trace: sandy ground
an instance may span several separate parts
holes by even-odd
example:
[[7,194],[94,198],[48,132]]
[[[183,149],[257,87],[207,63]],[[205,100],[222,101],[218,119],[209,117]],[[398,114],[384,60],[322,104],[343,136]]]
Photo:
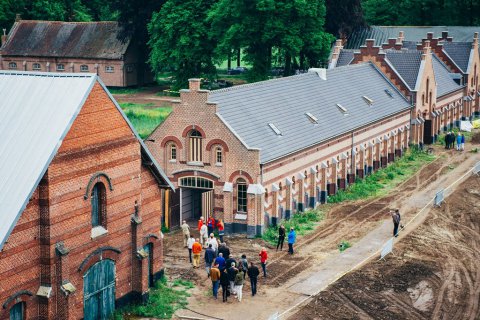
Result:
[[[259,278],[259,292],[256,297],[251,298],[248,277],[244,289],[244,298],[241,303],[231,298],[226,304],[211,298],[211,284],[203,268],[193,270],[188,260],[187,251],[182,246],[180,233],[173,233],[165,236],[165,263],[167,275],[173,278],[179,277],[192,280],[196,285],[189,300],[189,310],[181,310],[176,313],[177,318],[187,317],[209,319],[267,319],[277,313],[283,313],[312,294],[322,289],[329,291],[331,287],[327,287],[341,276],[380,248],[384,242],[391,237],[392,225],[388,210],[396,207],[401,208],[402,216],[404,222],[409,220],[432,199],[436,191],[453,182],[472,167],[475,162],[480,160],[480,155],[464,152],[447,151],[437,146],[435,153],[442,154],[437,160],[424,167],[415,175],[397,187],[386,197],[333,206],[314,233],[299,239],[294,256],[287,255],[285,251],[276,253],[273,248],[269,248],[268,278]],[[345,313],[346,307],[338,308],[343,302],[333,303],[322,310],[326,313],[310,314],[306,313],[312,306],[304,307],[298,315],[299,307],[283,315],[296,319],[325,319],[329,318],[350,319],[353,313]],[[236,259],[243,253],[257,263],[260,247],[265,245],[261,239],[246,239],[242,237],[227,238],[227,243]],[[343,288],[357,292],[368,292],[368,288],[381,285],[373,283],[380,274],[373,273],[369,283],[350,287],[342,281],[348,276],[362,272],[353,272],[342,278],[338,283],[343,283]],[[403,238],[422,223],[422,219],[418,219],[410,225],[400,234]],[[348,241],[354,245],[341,254],[336,247],[343,239]],[[385,300],[400,299],[393,290],[383,298]],[[367,314],[369,318],[391,319],[379,313],[378,317]],[[419,291],[427,284],[423,283],[416,289],[416,284],[410,289]],[[413,273],[424,270],[419,267],[408,272]],[[404,252],[396,243],[395,251]],[[429,214],[427,210],[421,217],[425,218]],[[388,266],[389,258],[382,264]],[[416,318],[416,313],[411,313],[411,318]],[[362,314],[353,318],[364,318]],[[308,299],[305,303],[318,300]],[[480,290],[478,283],[474,290]],[[480,270],[476,271],[480,278]],[[478,239],[478,224],[476,234]]]
[[150,87],[146,87],[144,91],[132,94],[113,94],[114,98],[121,103],[127,103],[127,102],[139,104],[150,104],[152,108],[160,107],[171,106],[171,101],[177,99],[177,97],[159,96],[155,95],[165,89],[165,88],[157,86],[152,86]]

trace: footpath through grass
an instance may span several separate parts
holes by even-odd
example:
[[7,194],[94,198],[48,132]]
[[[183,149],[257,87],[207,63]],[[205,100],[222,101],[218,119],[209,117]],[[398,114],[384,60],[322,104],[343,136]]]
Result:
[[164,121],[171,111],[171,107],[153,107],[153,104],[120,103],[121,107],[139,134],[142,139],[145,139],[158,125]]
[[357,179],[355,183],[351,185],[345,190],[339,190],[336,195],[330,196],[328,198],[328,203],[338,203],[343,201],[364,199],[377,196],[382,196],[386,194],[392,189],[402,182],[408,179],[424,165],[434,160],[437,156],[428,154],[413,147],[408,150],[403,157],[388,165],[388,167],[381,169],[363,179]]
[[287,234],[292,226],[294,228],[297,235],[305,235],[315,230],[316,224],[324,219],[324,212],[318,209],[312,210],[308,210],[302,213],[297,213],[292,216],[289,220],[282,220],[278,222],[276,227],[271,226],[267,228],[262,236],[263,240],[273,245],[276,245],[278,237],[278,227],[282,224],[285,226]]
[[192,282],[180,279],[176,280],[169,284],[165,276],[163,277],[156,282],[155,287],[150,289],[148,301],[144,304],[131,304],[115,311],[113,318],[115,320],[122,320],[131,316],[142,317],[151,317],[159,319],[171,319],[174,313],[178,310],[187,306],[187,299],[190,295],[187,290],[194,287]]

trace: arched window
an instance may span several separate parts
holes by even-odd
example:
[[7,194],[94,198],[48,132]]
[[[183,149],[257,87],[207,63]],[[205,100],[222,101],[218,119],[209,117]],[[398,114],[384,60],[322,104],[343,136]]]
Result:
[[9,319],[12,320],[21,320],[25,319],[25,303],[23,302],[19,302],[12,306],[9,313]]
[[17,63],[15,62],[10,62],[9,65],[9,69],[16,70],[17,68]]
[[246,213],[247,211],[247,184],[245,180],[241,178],[237,180],[237,211],[240,212]]
[[222,164],[223,162],[223,156],[222,149],[219,145],[217,148],[216,146],[215,153],[215,160],[216,164]]
[[106,188],[102,182],[97,182],[92,189],[91,196],[91,209],[92,223],[92,227],[103,226],[106,230]]
[[32,68],[32,70],[39,71],[37,70],[41,70],[41,66],[40,63],[33,63]]
[[427,104],[429,100],[428,93],[429,95],[429,78],[427,78],[426,85],[426,90],[427,96],[426,100],[427,98]]
[[170,152],[169,159],[172,160],[176,160],[177,158],[177,149],[175,144],[173,142],[170,146]]
[[202,162],[202,136],[200,132],[196,130],[194,130],[190,132],[189,137],[189,161],[192,162]]
[[268,189],[265,189],[265,200],[267,203],[268,199]]
[[83,72],[88,72],[89,70],[89,69],[88,65],[81,65],[80,67],[80,71]]

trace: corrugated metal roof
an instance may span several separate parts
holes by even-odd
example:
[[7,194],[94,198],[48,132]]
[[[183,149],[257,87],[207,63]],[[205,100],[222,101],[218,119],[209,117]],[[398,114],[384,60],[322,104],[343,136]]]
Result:
[[[369,123],[374,122],[410,108],[409,103],[372,63],[365,63],[331,69],[327,71],[327,80],[321,79],[316,73],[312,72],[300,75],[213,91],[209,94],[209,101],[218,103],[218,112],[232,129],[249,147],[260,148],[261,163],[266,163],[278,158],[345,133]],[[313,124],[305,115],[306,111],[318,118],[318,124]],[[273,123],[283,134],[277,136],[269,127],[268,123]],[[374,101],[372,107],[366,103],[362,96],[366,96]],[[340,111],[336,104],[342,105],[347,111],[348,115]],[[385,88],[392,92],[393,98],[386,94]]]
[[420,69],[422,52],[415,50],[386,50],[386,58],[410,88],[411,90],[415,90],[416,83],[418,75]]
[[3,47],[1,53],[6,56],[23,56],[42,57],[73,58],[116,59],[121,59],[125,53],[130,42],[130,38],[123,38],[121,30],[117,22],[69,22],[47,21],[34,21],[22,20],[15,23],[9,35],[9,39]]
[[456,83],[453,79],[453,77],[448,68],[435,54],[432,54],[432,61],[435,77],[437,84],[437,97],[439,97],[452,92],[463,88],[464,87]]
[[[51,162],[94,85],[97,80],[106,89],[100,79],[94,74],[45,73],[0,71],[0,137],[0,221],[0,251],[16,223]],[[121,113],[127,121],[150,159],[170,187],[173,187],[171,183],[151,155],[116,102],[112,99]]]
[[359,28],[350,35],[344,48],[351,49],[357,49],[364,45],[366,39],[376,39],[375,44],[380,45],[386,42],[390,38],[397,38],[400,31],[404,31],[404,40],[409,41],[419,42],[424,38],[426,38],[428,32],[433,32],[433,37],[441,37],[443,31],[447,31],[454,41],[465,42],[471,42],[475,32],[480,32],[480,27],[450,26],[372,26],[364,28]]
[[443,49],[453,61],[464,73],[468,73],[468,66],[472,49],[472,42],[443,42]]

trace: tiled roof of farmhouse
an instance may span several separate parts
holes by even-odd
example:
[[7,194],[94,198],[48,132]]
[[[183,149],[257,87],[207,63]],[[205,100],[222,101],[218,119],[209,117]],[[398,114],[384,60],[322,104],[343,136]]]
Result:
[[[0,188],[0,251],[8,237],[63,141],[77,115],[80,111],[94,84],[98,81],[105,88],[103,84],[95,74],[88,74],[25,72],[0,71],[0,120]],[[132,129],[132,134],[136,136],[141,146],[142,156],[153,164],[150,165],[159,179],[173,187],[144,144],[116,102],[109,96]]]
[[419,42],[424,38],[426,38],[428,32],[433,32],[433,36],[437,38],[441,36],[443,31],[448,31],[448,35],[452,37],[454,41],[467,42],[471,42],[473,37],[474,32],[480,32],[480,27],[452,26],[369,26],[371,27],[360,28],[353,32],[348,38],[345,48],[350,49],[357,49],[364,45],[366,39],[376,39],[375,45],[380,45],[387,42],[389,38],[397,38],[400,31],[404,31],[404,40],[408,41]]
[[465,73],[468,71],[468,66],[472,49],[472,42],[443,42],[443,49],[461,70]]
[[453,79],[454,74],[450,72],[447,66],[434,54],[432,56],[432,61],[435,77],[437,84],[437,97],[439,97],[447,94],[462,88],[462,86],[456,83]]
[[336,66],[337,67],[345,66],[350,64],[354,58],[354,50],[344,49],[342,49],[339,54]]
[[[240,137],[249,148],[260,148],[261,163],[266,163],[349,132],[355,129],[380,120],[409,109],[410,105],[405,98],[381,73],[372,63],[364,63],[326,70],[326,81],[315,72],[310,72],[305,74],[224,89],[210,92],[209,101],[218,103],[218,113],[230,127],[232,131]],[[374,101],[372,105],[367,104],[364,96]],[[276,128],[280,134],[275,133]],[[313,116],[313,120],[307,113]]]
[[411,90],[415,90],[416,83],[418,75],[420,68],[422,53],[421,51],[413,50],[386,50],[386,58],[399,74],[410,88]]
[[130,42],[130,37],[122,37],[121,29],[117,22],[69,22],[47,21],[37,21],[21,20],[15,23],[9,34],[8,40],[1,50],[2,55],[13,56],[24,56],[70,58],[121,59],[125,53]]

